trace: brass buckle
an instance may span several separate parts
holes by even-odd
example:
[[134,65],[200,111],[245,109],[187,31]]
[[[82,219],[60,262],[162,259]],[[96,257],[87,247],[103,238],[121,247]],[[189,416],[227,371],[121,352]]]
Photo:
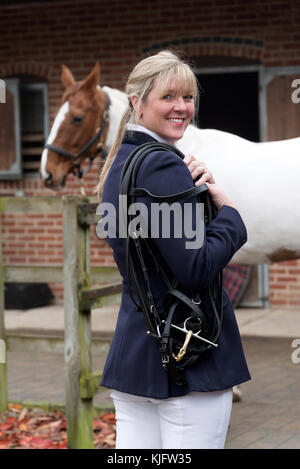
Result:
[[[218,347],[218,344],[212,342],[199,335],[201,331],[201,329],[196,333],[195,333],[186,329],[186,325],[187,321],[192,317],[188,317],[184,322],[184,326],[182,327],[172,324],[170,326],[186,334],[191,333],[193,337],[204,342],[209,344],[215,347]],[[161,321],[164,323],[165,323],[165,321]]]
[[183,345],[179,352],[176,356],[173,354],[174,359],[178,362],[182,359],[186,352],[187,347],[192,336],[193,336],[193,332],[190,330],[188,330],[186,334],[185,340]]

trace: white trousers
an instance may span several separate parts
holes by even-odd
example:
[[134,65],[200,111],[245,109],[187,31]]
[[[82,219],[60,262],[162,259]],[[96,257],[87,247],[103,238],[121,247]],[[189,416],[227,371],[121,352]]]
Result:
[[113,390],[111,394],[114,403],[116,414],[116,449],[223,449],[225,444],[232,406],[232,388],[223,391],[205,392],[193,392],[184,396],[165,399],[156,399],[132,395]]

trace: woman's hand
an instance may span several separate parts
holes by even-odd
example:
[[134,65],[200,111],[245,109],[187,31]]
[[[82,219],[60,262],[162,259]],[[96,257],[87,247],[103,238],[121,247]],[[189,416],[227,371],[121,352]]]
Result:
[[202,175],[201,176],[198,181],[195,182],[195,186],[198,186],[207,182],[214,184],[215,182],[211,171],[206,167],[205,163],[201,162],[200,162],[192,155],[186,155],[184,159],[183,160],[187,166],[190,172],[193,179],[194,181],[198,176]]
[[235,205],[227,196],[223,191],[217,184],[213,183],[206,182],[206,184],[210,193],[212,199],[218,210],[219,210],[225,205],[227,205],[237,209]]
[[223,206],[223,205],[227,205],[237,209],[233,202],[230,200],[220,187],[216,184],[211,171],[206,167],[205,163],[199,161],[192,155],[186,155],[183,161],[187,165],[193,179],[194,180],[200,175],[201,175],[200,179],[194,183],[196,187],[202,184],[206,183],[211,196],[213,201],[219,211]]

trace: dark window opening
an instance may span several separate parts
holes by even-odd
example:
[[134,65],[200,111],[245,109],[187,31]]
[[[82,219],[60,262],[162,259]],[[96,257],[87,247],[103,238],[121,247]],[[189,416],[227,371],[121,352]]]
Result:
[[258,99],[259,93],[258,72],[243,72],[227,73],[224,66],[224,73],[197,73],[197,78],[200,85],[200,95],[199,110],[197,118],[197,125],[201,128],[213,128],[232,133],[257,143],[260,139],[259,132],[259,104]]
[[48,104],[48,86],[46,82],[41,82],[40,78],[29,75],[21,75],[17,77],[10,77],[4,78],[6,97],[5,103],[0,103],[0,180],[16,180],[28,177],[39,178],[39,172],[40,160],[49,129]]
[[21,141],[22,163],[23,172],[24,176],[37,174],[40,163],[41,156],[46,137],[45,120],[45,85],[41,84],[20,84],[20,102],[21,124]]

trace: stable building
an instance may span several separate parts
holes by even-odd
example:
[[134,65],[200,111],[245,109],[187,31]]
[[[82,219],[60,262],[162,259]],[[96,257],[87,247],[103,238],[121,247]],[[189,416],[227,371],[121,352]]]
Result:
[[[122,90],[129,72],[137,61],[147,55],[169,47],[192,61],[201,87],[201,95],[198,119],[198,127],[224,130],[255,142],[282,140],[300,136],[300,106],[296,88],[300,86],[300,12],[296,1],[291,0],[279,1],[218,0],[212,1],[142,0],[63,0],[41,1],[2,1],[0,7],[0,196],[39,196],[46,197],[80,193],[80,184],[76,176],[70,175],[65,188],[55,193],[45,188],[38,173],[42,150],[61,102],[64,90],[60,77],[62,64],[68,65],[77,81],[85,79],[98,60],[101,67],[101,84]],[[63,261],[62,250],[62,220],[60,214],[17,214],[2,213],[2,253],[4,265],[61,265]],[[245,269],[251,278],[240,302],[240,306],[264,307],[269,305],[298,308],[300,304],[300,261],[293,260]],[[111,251],[106,241],[97,238],[92,227],[91,260],[94,265],[115,266]],[[96,160],[92,170],[84,178],[85,191],[91,195],[98,180],[100,161]],[[55,283],[49,285],[58,303],[63,301],[63,285]],[[237,272],[232,272],[233,279],[243,284]],[[284,173],[284,154],[282,164]]]

